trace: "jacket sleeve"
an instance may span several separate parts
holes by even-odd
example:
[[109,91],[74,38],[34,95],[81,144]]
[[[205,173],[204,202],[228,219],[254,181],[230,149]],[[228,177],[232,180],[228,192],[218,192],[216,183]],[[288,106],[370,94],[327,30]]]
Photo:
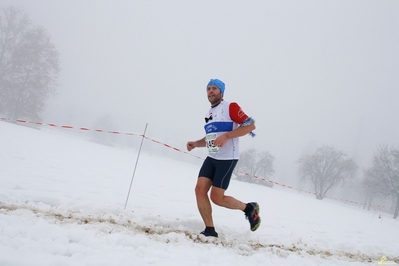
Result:
[[233,102],[229,104],[229,110],[230,118],[235,122],[241,125],[243,122],[249,118],[248,116],[241,108],[237,103]]

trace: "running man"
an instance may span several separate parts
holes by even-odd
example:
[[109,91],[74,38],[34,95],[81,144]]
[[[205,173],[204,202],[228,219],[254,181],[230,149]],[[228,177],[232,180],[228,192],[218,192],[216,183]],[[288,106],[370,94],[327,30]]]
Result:
[[[225,85],[220,79],[211,79],[207,86],[207,97],[212,107],[205,116],[205,137],[196,141],[190,141],[186,144],[188,152],[197,147],[207,147],[209,153],[202,166],[199,172],[197,183],[195,189],[196,198],[198,209],[205,225],[205,230],[200,233],[206,236],[219,237],[215,229],[212,216],[212,209],[210,201],[219,206],[231,209],[242,210],[249,221],[251,230],[254,231],[259,227],[261,220],[259,216],[259,206],[257,202],[244,203],[230,196],[225,195],[225,192],[228,188],[233,171],[239,159],[239,137],[249,134],[254,136],[253,130],[255,130],[255,121],[244,113],[238,104],[234,102],[227,102],[223,100]],[[210,197],[207,196],[210,190]]]

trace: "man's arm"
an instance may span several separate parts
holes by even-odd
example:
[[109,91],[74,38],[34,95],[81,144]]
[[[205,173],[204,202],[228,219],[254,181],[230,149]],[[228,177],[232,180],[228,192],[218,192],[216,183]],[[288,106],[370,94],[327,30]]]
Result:
[[198,147],[206,147],[206,144],[205,137],[196,141],[191,141],[187,142],[186,146],[188,151],[190,151],[195,148]]
[[245,135],[249,133],[254,130],[255,130],[256,127],[254,123],[244,126],[241,126],[232,131],[226,133],[220,136],[215,139],[214,144],[216,146],[222,147],[228,139],[240,137]]

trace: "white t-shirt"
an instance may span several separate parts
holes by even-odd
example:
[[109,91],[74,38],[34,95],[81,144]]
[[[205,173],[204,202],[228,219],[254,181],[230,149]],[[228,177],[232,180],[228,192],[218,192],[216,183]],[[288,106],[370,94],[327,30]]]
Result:
[[239,127],[242,122],[248,118],[248,117],[241,109],[238,104],[234,102],[230,103],[230,102],[223,101],[216,106],[211,108],[206,115],[205,118],[206,123],[204,127],[206,135],[205,139],[209,153],[209,157],[216,159],[222,160],[226,160],[239,159],[239,138],[234,138],[230,139],[221,147],[215,147],[212,142],[218,137]]

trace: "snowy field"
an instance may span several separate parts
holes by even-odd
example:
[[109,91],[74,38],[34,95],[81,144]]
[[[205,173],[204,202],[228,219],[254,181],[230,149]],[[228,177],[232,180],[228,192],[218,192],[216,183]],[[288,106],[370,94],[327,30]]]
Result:
[[[262,223],[257,232],[251,232],[242,212],[229,210],[214,206],[214,218],[220,238],[205,244],[197,235],[204,227],[196,207],[194,192],[197,173],[202,161],[198,159],[198,165],[182,163],[172,159],[143,153],[141,154],[126,210],[124,208],[137,156],[136,151],[102,146],[56,130],[37,130],[0,121],[0,265],[58,265],[230,265],[378,265],[381,256],[386,255],[389,260],[399,262],[399,222],[385,213],[381,220],[376,213],[326,200],[320,201],[311,196],[287,189],[266,187],[232,180],[228,193],[243,201],[256,201],[260,204]],[[145,139],[143,145],[159,145]],[[186,141],[182,135],[182,147]]]

